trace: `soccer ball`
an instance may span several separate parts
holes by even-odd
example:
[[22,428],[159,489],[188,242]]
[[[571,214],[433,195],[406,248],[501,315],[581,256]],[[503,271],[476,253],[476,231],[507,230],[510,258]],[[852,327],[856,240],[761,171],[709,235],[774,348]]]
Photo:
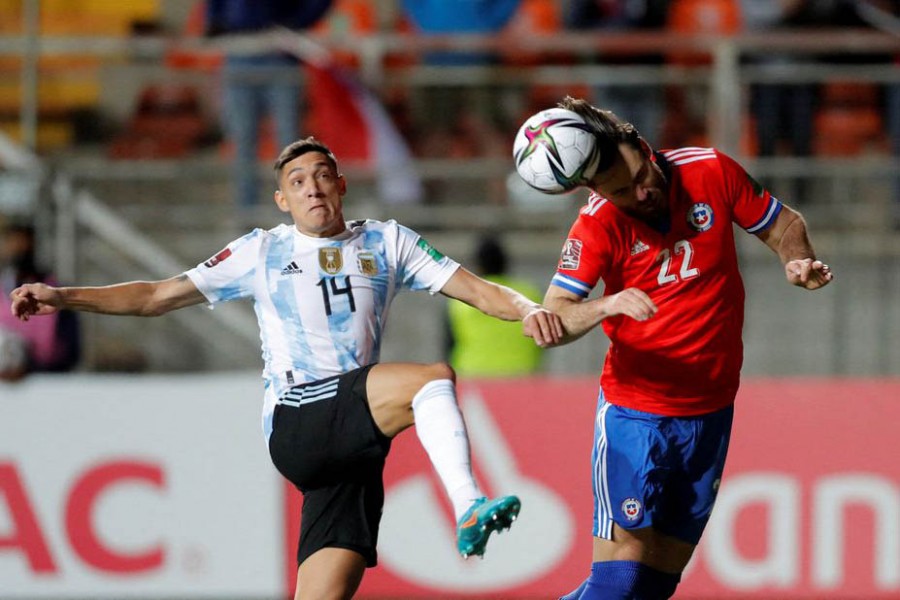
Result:
[[600,156],[595,135],[591,127],[575,112],[560,108],[551,108],[537,113],[528,118],[518,131],[513,148],[513,155],[518,174],[532,187],[544,193],[557,194],[570,191],[589,180],[596,172]]

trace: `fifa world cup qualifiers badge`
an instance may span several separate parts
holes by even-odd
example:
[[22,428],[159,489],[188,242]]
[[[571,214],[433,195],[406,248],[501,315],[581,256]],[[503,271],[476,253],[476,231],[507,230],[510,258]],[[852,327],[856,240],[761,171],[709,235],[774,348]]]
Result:
[[580,263],[580,258],[582,253],[583,241],[575,239],[567,239],[563,247],[558,267],[561,270],[578,270]]
[[203,263],[206,268],[211,268],[220,263],[229,257],[232,253],[230,248],[225,248],[207,261]]

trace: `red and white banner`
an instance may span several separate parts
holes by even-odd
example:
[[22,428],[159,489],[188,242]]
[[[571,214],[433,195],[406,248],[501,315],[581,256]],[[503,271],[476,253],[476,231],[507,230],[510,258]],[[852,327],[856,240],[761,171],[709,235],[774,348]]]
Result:
[[[728,464],[714,516],[679,589],[678,598],[881,599],[900,598],[900,455],[893,430],[900,419],[900,381],[809,380],[746,381],[740,392]],[[386,502],[379,549],[380,567],[369,570],[361,588],[360,598],[553,598],[572,590],[589,574],[591,550],[591,513],[590,460],[597,383],[592,377],[575,380],[546,379],[461,384],[461,400],[472,439],[473,457],[478,478],[489,493],[518,493],[524,502],[520,518],[509,533],[491,540],[485,560],[463,561],[455,555],[451,509],[415,434],[403,433],[394,443],[386,475]],[[287,577],[292,590],[297,497],[290,491]]]
[[[285,598],[292,593],[299,498],[271,467],[259,428],[261,385],[257,374],[186,376],[46,376],[0,387],[0,598],[242,597]],[[745,381],[738,400],[730,456],[713,519],[679,589],[678,598],[862,600],[900,599],[900,454],[893,429],[900,420],[900,380],[792,379]],[[574,588],[589,573],[591,544],[590,452],[597,384],[593,378],[538,379],[461,383],[460,397],[470,431],[476,473],[486,492],[520,494],[524,504],[513,530],[491,540],[485,560],[462,561],[456,554],[451,509],[414,432],[405,432],[395,441],[386,472],[386,501],[377,568],[368,571],[358,598],[469,598],[500,599],[553,598]]]
[[16,385],[0,384],[0,598],[245,597],[280,597],[282,593],[281,561],[277,559],[280,541],[280,477],[270,464],[260,429],[261,381],[256,373],[234,376],[73,376],[35,377]]

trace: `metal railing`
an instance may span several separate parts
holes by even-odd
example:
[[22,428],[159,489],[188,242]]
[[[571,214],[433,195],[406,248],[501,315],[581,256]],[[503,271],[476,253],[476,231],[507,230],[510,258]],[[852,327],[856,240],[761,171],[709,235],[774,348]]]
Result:
[[[787,32],[719,38],[692,38],[666,33],[578,33],[521,39],[503,37],[378,35],[341,38],[313,37],[319,47],[353,53],[359,60],[359,75],[375,92],[398,87],[419,90],[435,87],[491,87],[574,84],[627,86],[648,84],[701,86],[708,91],[708,128],[713,144],[740,157],[736,142],[746,101],[744,91],[749,84],[842,81],[900,84],[900,67],[882,62],[851,66],[803,61],[776,69],[742,62],[744,58],[778,52],[801,58],[840,54],[900,54],[900,40],[870,31],[830,31],[826,32]],[[74,281],[85,258],[85,238],[100,240],[137,265],[140,272],[152,277],[168,277],[190,265],[132,223],[100,195],[88,191],[97,182],[153,185],[162,181],[205,182],[226,177],[229,168],[218,159],[198,158],[185,161],[111,162],[92,155],[57,164],[53,178],[45,166],[40,175],[45,185],[53,181],[57,268],[63,278]],[[808,207],[818,225],[832,231],[816,239],[833,255],[852,247],[846,268],[864,272],[860,264],[891,266],[900,255],[892,229],[883,227],[848,234],[835,223],[846,222],[849,229],[860,226],[851,217],[861,208],[859,187],[876,182],[888,189],[900,172],[897,159],[884,155],[846,158],[742,158],[757,176],[817,181],[831,199],[821,203],[829,209],[816,218],[816,207]],[[474,231],[506,228],[522,269],[542,281],[572,212],[569,200],[538,213],[517,205],[487,206],[476,195],[473,200],[441,205],[386,207],[375,197],[358,197],[368,214],[351,216],[395,217],[416,228],[426,230],[449,254],[463,258]],[[254,52],[275,46],[310,54],[309,38],[272,31],[266,35],[209,40],[156,37],[108,38],[0,36],[0,56],[23,56],[23,110],[21,124],[27,143],[33,143],[38,122],[34,104],[38,57],[84,52],[117,61],[156,62],[173,49],[211,56],[223,52]],[[397,55],[419,56],[428,51],[450,49],[537,54],[568,53],[577,64],[539,64],[524,68],[512,66],[439,67],[416,63],[393,69],[388,58]],[[874,341],[881,349],[869,372],[847,349],[866,346],[862,339],[849,346],[833,336],[825,365],[833,372],[897,374],[898,345],[893,332],[900,321],[888,304],[875,302],[865,316],[887,322]],[[476,160],[417,159],[416,171],[426,180],[478,183],[506,176],[512,169],[507,159],[480,158]],[[226,317],[216,310],[217,326],[213,329],[190,317],[178,317],[183,328],[194,336],[226,335],[215,345],[259,345],[251,316]],[[689,67],[672,65],[612,66],[596,63],[605,56],[626,57],[637,51],[662,55],[678,51],[704,51],[712,57],[709,65]],[[839,292],[832,308],[821,313],[830,323],[847,324],[849,307],[861,301]],[[580,351],[564,349],[555,353],[553,370],[595,369],[578,358]],[[370,182],[378,175],[370,164],[348,165],[344,166],[350,181]],[[765,372],[766,353],[756,350],[766,343],[749,334],[748,355]],[[210,252],[229,239],[221,228],[210,231]],[[885,225],[889,208],[880,207],[869,221]],[[439,350],[431,347],[417,349],[416,356],[438,359]],[[412,320],[437,317],[433,309],[426,309]],[[832,330],[834,336],[847,334],[843,325]],[[874,294],[891,293],[876,285]],[[814,368],[811,364],[799,367],[802,373]],[[862,278],[858,290],[870,285]],[[90,267],[102,268],[103,259]],[[867,239],[874,248],[863,248]]]

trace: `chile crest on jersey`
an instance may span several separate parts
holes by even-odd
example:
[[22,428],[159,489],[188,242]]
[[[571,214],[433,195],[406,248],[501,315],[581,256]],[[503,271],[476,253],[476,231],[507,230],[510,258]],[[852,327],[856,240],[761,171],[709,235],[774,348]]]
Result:
[[686,215],[686,220],[691,229],[697,232],[703,232],[708,230],[712,227],[714,220],[714,214],[712,208],[709,204],[703,202],[699,202],[691,205],[688,209]]

